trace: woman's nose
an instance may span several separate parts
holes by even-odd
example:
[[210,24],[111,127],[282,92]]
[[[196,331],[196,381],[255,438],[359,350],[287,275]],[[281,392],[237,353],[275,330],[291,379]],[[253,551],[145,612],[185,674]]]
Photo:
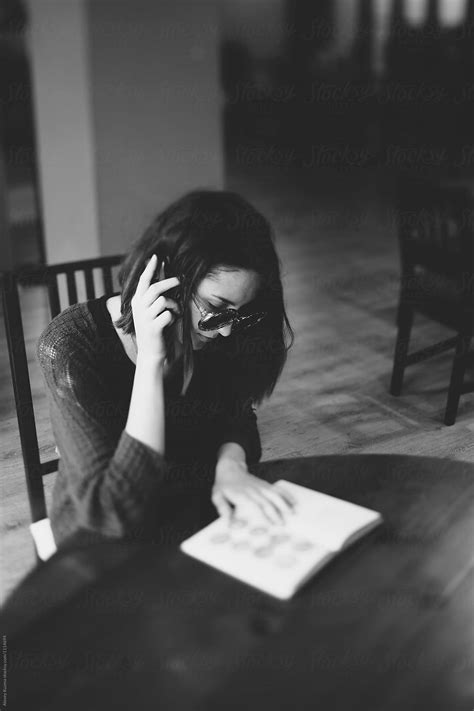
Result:
[[231,333],[232,328],[232,324],[230,324],[226,326],[218,330],[219,334],[225,337],[229,336]]

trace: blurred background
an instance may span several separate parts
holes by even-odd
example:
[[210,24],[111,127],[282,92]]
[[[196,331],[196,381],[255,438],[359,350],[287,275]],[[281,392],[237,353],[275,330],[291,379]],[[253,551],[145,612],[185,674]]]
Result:
[[157,210],[182,191],[197,185],[227,186],[237,173],[264,168],[307,184],[318,171],[354,172],[358,176],[383,172],[453,170],[472,173],[474,158],[472,143],[474,72],[473,2],[463,0],[217,0],[213,2],[94,0],[39,1],[2,0],[0,4],[3,183],[2,221],[8,238],[2,240],[0,268],[114,253],[123,250]]
[[[400,273],[395,194],[400,181],[415,176],[452,179],[474,190],[474,0],[159,0],[0,0],[0,195],[0,270],[123,253],[160,209],[187,190],[198,187],[231,188],[243,193],[272,220],[281,261],[289,317],[297,336],[285,372],[271,400],[258,412],[265,459],[353,451],[425,454],[474,460],[472,396],[462,397],[456,427],[446,428],[442,421],[453,354],[445,354],[407,372],[403,397],[395,399],[388,392],[393,358]],[[15,580],[25,568],[32,552],[26,528],[28,513],[5,340],[1,330],[1,458],[4,508],[4,551]],[[42,456],[49,456],[53,448],[42,384],[34,363],[33,346],[49,319],[44,293],[30,285],[22,295]],[[444,325],[419,318],[413,345],[444,338]]]

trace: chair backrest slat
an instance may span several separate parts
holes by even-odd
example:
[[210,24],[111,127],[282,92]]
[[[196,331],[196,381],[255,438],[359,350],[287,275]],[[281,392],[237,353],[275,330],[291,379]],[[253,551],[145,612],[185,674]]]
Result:
[[102,268],[104,284],[104,290],[106,294],[112,294],[114,290],[113,287],[113,283],[111,267],[108,265]]
[[93,270],[90,268],[85,268],[84,272],[86,291],[86,299],[90,300],[95,298],[95,289],[93,277]]
[[77,303],[77,289],[75,279],[75,275],[73,271],[67,271],[66,274],[67,285],[68,299],[68,304],[71,305]]
[[118,265],[122,260],[121,254],[105,257],[40,267],[27,268],[1,274],[0,279],[4,308],[5,326],[23,459],[32,521],[37,521],[47,516],[42,476],[57,470],[58,458],[41,462],[35,421],[23,327],[19,289],[20,285],[44,284],[47,288],[51,319],[61,312],[61,304],[58,277],[65,274],[69,306],[77,302],[78,294],[75,274],[83,271],[85,282],[87,300],[96,297],[93,269],[103,269],[104,281],[104,295],[111,295],[113,291],[112,267]]
[[57,279],[57,275],[52,272],[47,274],[47,281],[48,293],[50,309],[51,318],[53,318],[59,314],[61,310],[60,303],[58,283]]

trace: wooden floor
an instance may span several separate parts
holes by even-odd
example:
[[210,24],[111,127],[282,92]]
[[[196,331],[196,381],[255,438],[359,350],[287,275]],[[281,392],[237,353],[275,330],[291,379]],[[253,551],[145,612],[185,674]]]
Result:
[[[272,398],[259,409],[259,423],[265,460],[306,455],[353,452],[428,455],[474,462],[474,396],[463,396],[456,425],[448,428],[442,424],[452,355],[447,353],[407,370],[403,397],[393,398],[388,393],[394,342],[399,266],[393,207],[393,178],[386,170],[373,168],[336,170],[298,171],[291,159],[262,162],[254,151],[252,160],[241,161],[238,152],[229,158],[232,166],[227,184],[253,200],[273,221],[282,267],[288,311],[296,337],[284,374]],[[0,422],[2,502],[2,599],[34,564],[32,545],[27,526],[29,518],[2,321],[0,325]],[[45,297],[40,288],[32,288],[23,293],[28,344],[32,365],[33,389],[44,459],[54,455],[45,399],[33,354],[35,341],[47,322]],[[444,338],[449,332],[420,318],[415,323],[413,347]],[[46,480],[48,497],[55,477],[51,474]]]

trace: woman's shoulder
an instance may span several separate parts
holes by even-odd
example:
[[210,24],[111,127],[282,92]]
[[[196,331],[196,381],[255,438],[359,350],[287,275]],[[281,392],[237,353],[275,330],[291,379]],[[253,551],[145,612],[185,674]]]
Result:
[[100,303],[105,297],[98,299],[77,303],[66,308],[51,321],[41,334],[37,344],[37,356],[43,369],[57,367],[65,360],[70,360],[81,353],[83,357],[93,354],[97,347],[100,324],[95,316],[95,311],[102,306],[105,308],[105,304]]

